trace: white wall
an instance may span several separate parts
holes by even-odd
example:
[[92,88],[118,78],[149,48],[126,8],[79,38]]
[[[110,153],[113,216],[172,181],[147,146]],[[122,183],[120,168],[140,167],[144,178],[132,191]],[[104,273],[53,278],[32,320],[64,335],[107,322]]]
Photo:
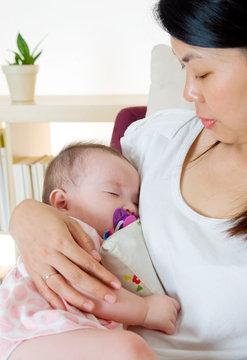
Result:
[[[65,94],[132,93],[148,93],[149,84],[150,50],[158,43],[168,43],[168,37],[162,29],[158,26],[153,17],[152,8],[156,0],[20,0],[1,1],[0,22],[0,64],[6,64],[6,59],[10,60],[12,56],[6,49],[16,50],[16,35],[19,30],[32,49],[44,35],[49,34],[41,45],[43,53],[37,62],[40,66],[40,71],[38,75],[36,91],[37,94]],[[0,70],[0,95],[9,94],[4,76]]]

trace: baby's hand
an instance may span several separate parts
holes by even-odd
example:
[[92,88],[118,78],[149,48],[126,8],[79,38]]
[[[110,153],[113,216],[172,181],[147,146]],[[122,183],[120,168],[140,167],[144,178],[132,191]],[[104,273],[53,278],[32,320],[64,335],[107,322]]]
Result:
[[178,301],[166,295],[159,295],[157,294],[155,295],[148,296],[144,298],[146,302],[147,306],[147,312],[143,324],[144,327],[155,330],[159,330],[166,333],[170,335],[174,334],[176,329],[176,322],[178,313],[180,310],[180,305]]

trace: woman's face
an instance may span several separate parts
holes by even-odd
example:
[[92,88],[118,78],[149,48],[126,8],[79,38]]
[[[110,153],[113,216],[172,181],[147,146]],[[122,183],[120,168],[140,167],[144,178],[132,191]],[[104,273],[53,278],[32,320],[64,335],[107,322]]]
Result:
[[246,52],[238,48],[220,49],[205,48],[193,46],[187,44],[172,37],[172,47],[182,66],[186,71],[186,81],[184,91],[184,96],[187,101],[194,101],[198,117],[200,118],[205,128],[211,131],[216,140],[229,144],[242,144],[247,143],[247,50]]

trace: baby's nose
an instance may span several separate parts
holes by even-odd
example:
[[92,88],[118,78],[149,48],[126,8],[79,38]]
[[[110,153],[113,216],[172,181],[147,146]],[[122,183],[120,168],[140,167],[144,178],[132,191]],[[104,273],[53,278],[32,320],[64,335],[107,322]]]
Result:
[[134,215],[138,215],[138,209],[136,205],[132,203],[129,204],[128,203],[125,207],[124,205],[124,210],[128,212],[129,214]]

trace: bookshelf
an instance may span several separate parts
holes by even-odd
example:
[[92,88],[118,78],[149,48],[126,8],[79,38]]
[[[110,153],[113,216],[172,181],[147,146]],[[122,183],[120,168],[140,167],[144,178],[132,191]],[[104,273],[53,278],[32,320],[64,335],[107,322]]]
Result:
[[78,95],[48,96],[36,96],[34,103],[11,103],[9,96],[0,96],[0,122],[4,127],[4,131],[8,188],[8,196],[10,212],[13,210],[16,204],[15,199],[13,169],[13,161],[18,158],[30,156],[41,156],[45,154],[50,155],[50,122],[88,122],[92,124],[96,122],[113,122],[118,112],[123,108],[133,106],[139,106],[147,104],[148,97],[144,94],[120,95]]

